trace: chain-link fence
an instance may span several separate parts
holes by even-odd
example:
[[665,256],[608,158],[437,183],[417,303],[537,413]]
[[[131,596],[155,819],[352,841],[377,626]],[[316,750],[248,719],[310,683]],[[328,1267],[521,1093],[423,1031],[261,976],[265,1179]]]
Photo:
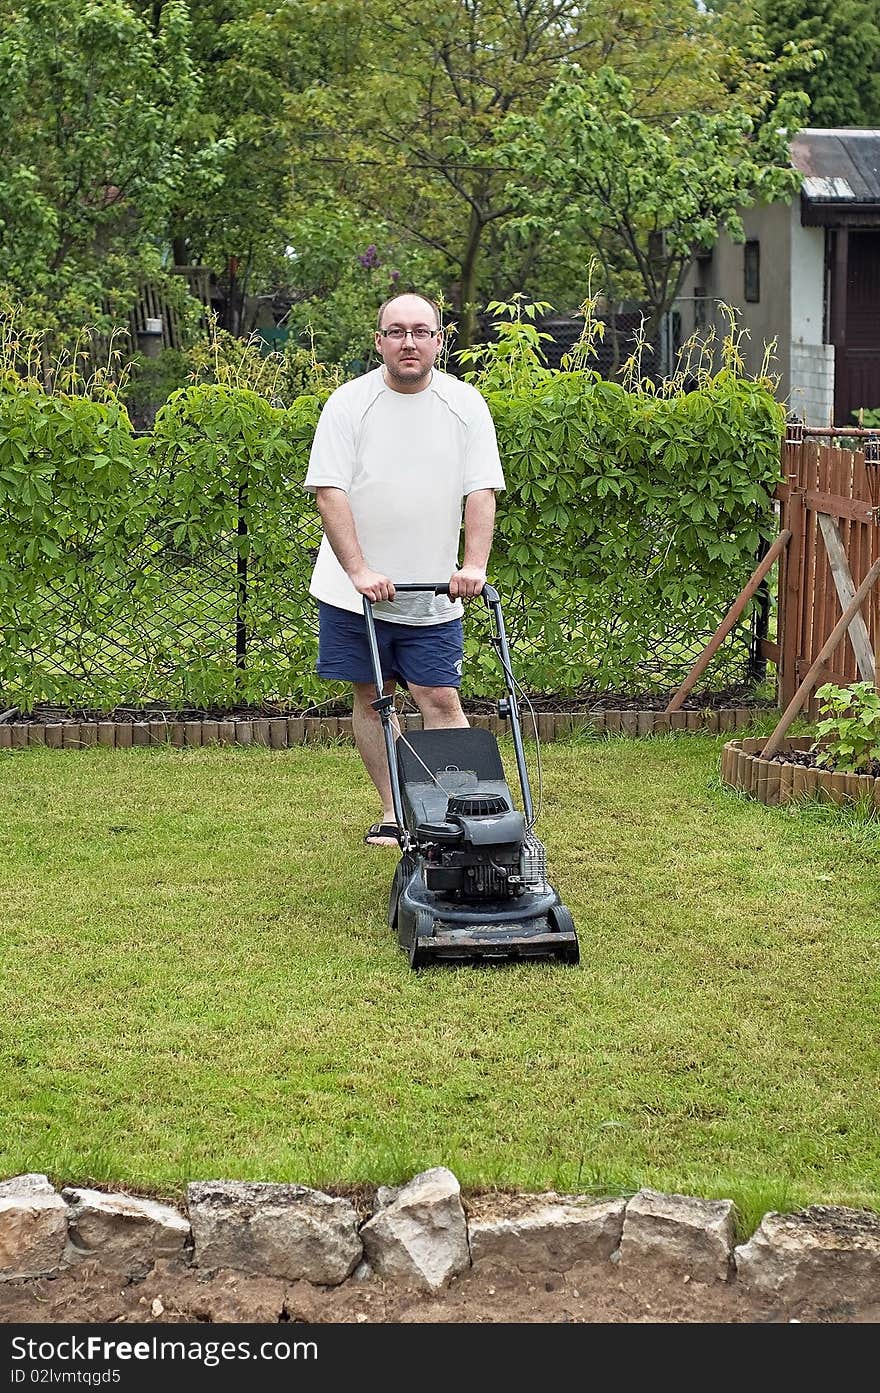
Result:
[[[292,480],[283,544],[287,565],[264,567],[259,556],[242,553],[242,544],[259,525],[253,517],[197,554],[172,546],[162,525],[143,535],[131,549],[128,568],[111,588],[103,576],[97,584],[85,563],[72,582],[55,581],[37,590],[26,612],[3,635],[3,705],[53,704],[83,710],[157,706],[167,710],[226,709],[270,703],[294,710],[347,697],[345,687],[316,677],[317,607],[307,587],[321,537],[321,521],[310,500]],[[501,587],[501,599],[517,677],[525,690],[548,705],[601,698],[604,693],[659,693],[675,689],[696,661],[741,586],[733,576],[729,595],[710,612],[697,600],[668,613],[652,592],[650,574],[632,577],[625,593],[616,593],[608,582],[575,574],[568,577],[564,592],[532,586],[529,598]],[[469,699],[490,698],[500,689],[488,615],[482,603],[468,603],[465,616],[466,658],[462,692]],[[723,645],[700,687],[720,691],[744,687],[756,678],[754,614],[742,621]]]

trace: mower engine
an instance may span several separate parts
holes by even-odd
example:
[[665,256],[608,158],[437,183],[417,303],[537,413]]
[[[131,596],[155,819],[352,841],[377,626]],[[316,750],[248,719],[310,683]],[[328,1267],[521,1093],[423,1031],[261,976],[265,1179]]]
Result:
[[447,896],[478,900],[512,898],[523,894],[526,887],[523,874],[522,855],[525,826],[522,812],[512,810],[504,797],[450,796],[443,823],[418,824],[417,835],[424,858],[425,883],[428,889],[441,892]]

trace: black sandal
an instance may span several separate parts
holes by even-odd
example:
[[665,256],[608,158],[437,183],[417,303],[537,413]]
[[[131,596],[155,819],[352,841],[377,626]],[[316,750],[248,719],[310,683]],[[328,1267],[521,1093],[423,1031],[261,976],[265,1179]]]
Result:
[[393,838],[396,844],[399,844],[399,828],[396,822],[392,823],[384,822],[383,823],[373,824],[368,830],[363,839],[365,844],[370,845],[376,845],[381,844],[371,839],[380,837],[389,838]]

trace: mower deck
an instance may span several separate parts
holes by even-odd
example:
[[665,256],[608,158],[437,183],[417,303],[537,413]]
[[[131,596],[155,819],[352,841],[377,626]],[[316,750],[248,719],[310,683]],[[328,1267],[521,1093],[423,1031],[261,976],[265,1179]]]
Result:
[[396,869],[389,902],[389,923],[414,968],[437,963],[537,960],[553,961],[573,965],[579,962],[579,947],[572,917],[551,886],[539,892],[528,892],[515,900],[487,900],[477,904],[440,898],[426,888],[421,858],[405,852]]

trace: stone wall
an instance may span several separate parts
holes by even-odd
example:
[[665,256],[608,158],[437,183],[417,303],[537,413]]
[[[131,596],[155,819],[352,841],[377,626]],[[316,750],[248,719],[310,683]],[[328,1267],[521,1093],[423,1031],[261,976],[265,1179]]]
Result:
[[207,1271],[224,1270],[333,1287],[375,1278],[435,1293],[472,1267],[491,1262],[521,1273],[571,1270],[583,1263],[599,1269],[658,1270],[687,1282],[739,1284],[765,1297],[791,1302],[808,1296],[812,1303],[829,1307],[877,1303],[880,1293],[880,1215],[871,1211],[819,1206],[787,1214],[768,1212],[747,1242],[736,1244],[734,1202],[663,1193],[644,1188],[629,1198],[549,1193],[508,1195],[493,1192],[463,1199],[455,1174],[441,1166],[421,1173],[398,1187],[379,1187],[370,1213],[358,1212],[352,1201],[296,1184],[215,1181],[190,1183],[183,1209],[138,1196],[74,1187],[56,1188],[41,1174],[24,1174],[0,1183],[0,1282],[27,1282],[52,1277],[88,1260],[127,1280],[143,1279],[160,1260]]

